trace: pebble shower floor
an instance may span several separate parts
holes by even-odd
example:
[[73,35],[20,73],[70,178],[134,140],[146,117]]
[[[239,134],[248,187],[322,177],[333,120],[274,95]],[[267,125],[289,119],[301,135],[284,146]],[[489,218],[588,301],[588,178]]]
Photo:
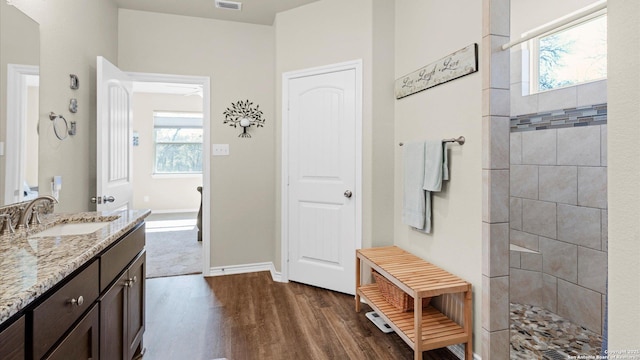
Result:
[[560,316],[539,307],[512,303],[510,307],[511,313],[510,334],[511,340],[510,358],[520,360],[543,359],[547,360],[566,359],[580,355],[593,356],[600,355],[602,340],[602,336],[581,326],[574,324]]

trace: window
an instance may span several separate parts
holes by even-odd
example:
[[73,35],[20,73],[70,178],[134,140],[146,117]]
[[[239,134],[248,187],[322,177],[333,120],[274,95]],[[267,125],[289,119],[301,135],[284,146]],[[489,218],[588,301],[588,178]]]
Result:
[[532,39],[532,66],[532,93],[574,85],[607,78],[607,18],[606,14],[601,14],[560,28],[551,33]]
[[202,161],[203,121],[201,113],[180,113],[154,112],[154,135],[155,151],[154,174],[198,174],[202,172]]

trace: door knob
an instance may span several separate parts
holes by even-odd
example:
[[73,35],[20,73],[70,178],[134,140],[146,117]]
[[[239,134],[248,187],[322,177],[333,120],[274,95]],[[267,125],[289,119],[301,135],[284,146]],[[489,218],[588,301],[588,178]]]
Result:
[[104,195],[103,200],[104,203],[113,202],[115,201],[115,198],[112,196],[105,196]]
[[344,196],[347,198],[351,198],[352,196],[352,192],[350,190],[346,190],[344,193]]

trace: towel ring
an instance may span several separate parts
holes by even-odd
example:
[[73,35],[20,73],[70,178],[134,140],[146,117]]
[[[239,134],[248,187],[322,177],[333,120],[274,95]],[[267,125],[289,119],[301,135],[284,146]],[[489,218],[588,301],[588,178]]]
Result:
[[[54,133],[59,140],[63,140],[67,138],[69,134],[69,126],[67,120],[61,115],[57,115],[53,112],[50,112],[49,117],[53,124]],[[62,119],[62,122],[58,120],[58,119]]]

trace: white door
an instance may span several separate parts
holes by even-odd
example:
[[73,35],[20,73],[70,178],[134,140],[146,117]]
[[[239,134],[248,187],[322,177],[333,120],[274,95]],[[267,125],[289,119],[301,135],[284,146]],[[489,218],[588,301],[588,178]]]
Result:
[[354,67],[287,79],[288,112],[286,118],[287,163],[282,166],[288,167],[287,218],[289,254],[288,271],[291,280],[345,293],[355,294],[355,250],[360,244],[357,217],[357,203],[360,196],[357,184],[358,151],[356,146],[360,130],[359,90],[357,83],[359,75]]
[[97,147],[96,210],[101,211],[131,208],[132,196],[132,83],[128,76],[115,66],[99,55],[97,61]]

